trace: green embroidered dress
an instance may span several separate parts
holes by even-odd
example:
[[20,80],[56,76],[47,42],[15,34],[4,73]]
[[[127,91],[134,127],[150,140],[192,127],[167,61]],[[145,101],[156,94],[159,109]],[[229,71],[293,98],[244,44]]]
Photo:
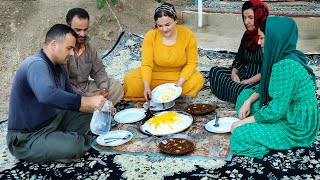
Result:
[[[319,130],[319,122],[318,103],[316,98],[314,81],[315,77],[311,69],[305,63],[305,59],[302,58],[300,51],[295,50],[295,45],[293,50],[284,46],[279,46],[275,43],[272,44],[273,48],[267,45],[271,42],[279,42],[267,36],[272,34],[269,30],[274,25],[283,23],[285,27],[295,21],[286,21],[290,18],[276,17],[272,18],[268,18],[267,22],[265,40],[265,53],[269,53],[264,55],[263,66],[267,69],[263,69],[262,72],[268,72],[268,66],[269,64],[270,75],[262,76],[261,83],[266,83],[268,88],[257,87],[256,90],[259,94],[259,100],[252,104],[250,117],[252,114],[256,122],[252,123],[248,123],[238,127],[234,130],[230,140],[232,153],[245,156],[261,158],[272,149],[277,150],[283,150],[290,149],[294,147],[304,147],[309,145],[313,142],[317,135]],[[246,89],[239,95],[236,106],[236,112],[240,109],[243,104],[255,91],[250,89]],[[269,54],[277,54],[274,50],[277,46],[287,50],[285,51],[277,50],[279,56],[273,56]],[[261,106],[263,96],[267,99],[266,104]],[[264,92],[264,89],[267,89],[267,95],[261,96]],[[289,40],[285,39],[285,44],[290,44]],[[294,51],[293,55],[289,53]],[[271,60],[265,63],[266,60]]]

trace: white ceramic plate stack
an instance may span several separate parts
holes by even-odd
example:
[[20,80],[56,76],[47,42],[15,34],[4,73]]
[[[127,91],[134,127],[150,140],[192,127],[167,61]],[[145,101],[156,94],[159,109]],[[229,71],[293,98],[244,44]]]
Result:
[[[162,111],[170,108],[174,106],[175,104],[175,102],[173,101],[165,103],[156,103],[151,100],[150,103],[150,110],[153,111]],[[143,106],[146,110],[148,108],[148,104],[146,101],[143,105]]]

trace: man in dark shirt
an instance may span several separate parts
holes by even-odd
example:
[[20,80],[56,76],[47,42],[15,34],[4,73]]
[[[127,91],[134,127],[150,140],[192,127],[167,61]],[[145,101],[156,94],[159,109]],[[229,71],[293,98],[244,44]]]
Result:
[[17,71],[14,80],[10,96],[8,125],[7,144],[10,151],[15,157],[26,160],[38,162],[51,161],[58,161],[67,162],[71,159],[80,158],[90,147],[92,137],[86,134],[90,128],[90,121],[95,108],[101,109],[106,99],[106,94],[87,97],[76,94],[69,83],[67,73],[63,67],[74,53],[75,46],[77,35],[70,27],[62,24],[56,24],[50,28],[46,35],[44,48],[39,51],[22,62]]

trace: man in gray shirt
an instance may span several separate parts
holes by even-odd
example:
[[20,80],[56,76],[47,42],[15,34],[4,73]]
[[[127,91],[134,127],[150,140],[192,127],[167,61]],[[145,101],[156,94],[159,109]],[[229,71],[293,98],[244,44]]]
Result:
[[[69,10],[66,16],[66,21],[69,26],[78,34],[76,45],[75,53],[68,62],[65,67],[68,72],[70,82],[74,90],[78,93],[83,95],[90,96],[97,94],[102,94],[106,93],[108,100],[115,104],[122,98],[123,94],[123,88],[119,80],[114,79],[108,77],[107,73],[101,59],[98,54],[94,46],[89,42],[90,38],[88,37],[89,27],[89,15],[87,11],[81,8],[74,8]],[[90,76],[93,80],[89,80]]]

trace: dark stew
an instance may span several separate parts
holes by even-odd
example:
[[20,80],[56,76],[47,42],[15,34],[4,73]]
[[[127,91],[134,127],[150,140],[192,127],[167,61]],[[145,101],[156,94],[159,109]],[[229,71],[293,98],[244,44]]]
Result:
[[172,154],[184,154],[189,152],[193,150],[194,150],[194,143],[191,141],[187,139],[179,138],[171,138],[167,139],[167,144],[160,143],[159,146],[160,150],[167,153]]

